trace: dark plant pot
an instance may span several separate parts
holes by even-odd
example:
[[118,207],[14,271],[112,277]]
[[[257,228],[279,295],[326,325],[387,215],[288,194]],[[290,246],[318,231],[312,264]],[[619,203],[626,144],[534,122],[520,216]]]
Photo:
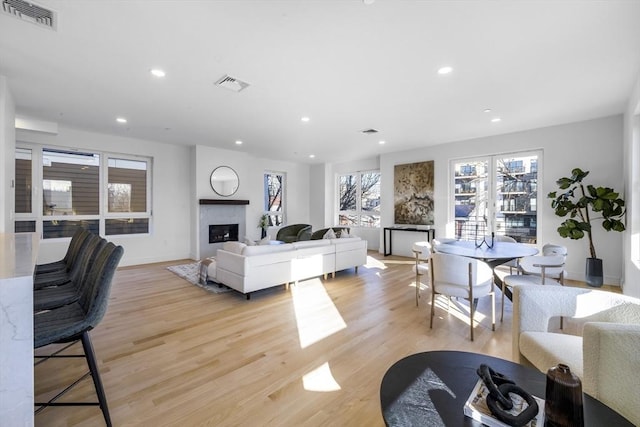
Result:
[[594,287],[601,287],[603,284],[603,268],[602,259],[596,258],[586,258],[586,270],[585,274],[586,280],[587,285]]

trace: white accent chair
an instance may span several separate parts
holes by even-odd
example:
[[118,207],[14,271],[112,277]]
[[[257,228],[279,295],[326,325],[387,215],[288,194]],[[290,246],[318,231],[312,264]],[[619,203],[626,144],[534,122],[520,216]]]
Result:
[[420,278],[424,277],[428,278],[429,264],[429,260],[431,256],[431,243],[425,241],[421,242],[415,242],[412,247],[412,251],[415,257],[415,265],[412,267],[415,274],[416,302],[416,306],[419,306],[419,302],[421,282]]
[[457,297],[469,300],[470,323],[470,340],[474,341],[474,327],[475,299],[485,296],[491,296],[492,316],[492,330],[495,330],[495,297],[493,271],[485,262],[475,259],[436,252],[431,255],[431,279],[432,299],[430,319],[430,328],[432,328],[435,308],[435,298],[438,293],[449,297]]
[[[583,390],[621,414],[635,425],[640,425],[640,382],[638,375],[640,367],[640,299],[606,291],[567,287],[532,286],[514,288],[513,302],[514,312],[512,330],[513,359],[517,362],[531,364],[543,372],[560,363],[564,363],[582,380]],[[559,316],[576,323],[578,336],[551,332],[550,321]]]

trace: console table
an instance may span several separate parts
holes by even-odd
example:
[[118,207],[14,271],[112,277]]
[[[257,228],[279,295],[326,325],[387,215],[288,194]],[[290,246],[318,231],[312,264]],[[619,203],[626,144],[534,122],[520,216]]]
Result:
[[[427,233],[427,237],[426,241],[430,241],[435,238],[435,229],[425,229],[414,227],[383,227],[383,253],[385,257],[392,254],[392,231],[418,232],[422,232]],[[387,233],[389,237],[388,242],[389,242],[388,246],[389,250],[387,251]]]
[[33,332],[33,279],[40,236],[36,233],[0,233],[0,425],[13,426],[30,426],[34,425]]

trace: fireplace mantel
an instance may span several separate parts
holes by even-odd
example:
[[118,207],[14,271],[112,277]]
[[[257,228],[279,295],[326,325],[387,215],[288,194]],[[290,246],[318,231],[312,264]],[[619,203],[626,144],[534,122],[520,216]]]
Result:
[[200,199],[199,202],[200,205],[247,205],[249,204],[249,200],[242,200],[220,199]]

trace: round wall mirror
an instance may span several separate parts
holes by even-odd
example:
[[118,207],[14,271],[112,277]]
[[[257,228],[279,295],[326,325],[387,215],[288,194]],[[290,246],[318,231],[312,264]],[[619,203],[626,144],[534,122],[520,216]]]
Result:
[[235,170],[227,166],[220,166],[215,168],[211,174],[210,181],[211,186],[215,193],[221,196],[227,197],[235,194],[239,186],[239,178]]

